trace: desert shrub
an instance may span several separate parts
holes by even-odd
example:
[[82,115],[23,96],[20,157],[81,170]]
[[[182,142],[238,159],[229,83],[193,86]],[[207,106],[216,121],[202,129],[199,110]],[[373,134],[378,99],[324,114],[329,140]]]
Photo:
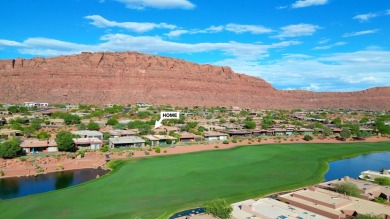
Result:
[[145,156],[146,155],[149,155],[151,153],[148,151],[144,151]]
[[67,158],[71,158],[74,159],[75,157],[76,156],[72,153],[67,153],[66,156]]
[[4,176],[5,174],[3,170],[0,170],[0,176]]
[[79,154],[82,159],[85,155],[85,151],[83,150],[81,150],[77,152],[78,156]]
[[376,179],[375,177],[374,182],[380,185],[390,185],[390,178],[384,177],[379,177],[377,178]]
[[215,147],[214,145],[214,148],[218,148],[220,147],[216,145]]
[[387,200],[381,197],[376,197],[374,200],[375,202],[384,204],[387,203]]
[[156,153],[160,153],[161,151],[160,147],[156,147],[155,150]]
[[350,182],[343,182],[336,185],[336,190],[338,193],[345,194],[350,196],[359,197],[360,195],[360,191],[358,187],[354,184]]
[[57,166],[57,170],[63,170],[64,168],[64,167],[62,163],[58,163]]
[[102,152],[107,152],[109,149],[107,145],[103,145],[100,150]]
[[223,143],[224,144],[229,144],[229,141],[228,140],[224,140]]
[[382,217],[372,214],[358,214],[356,218],[359,219],[382,219]]
[[306,141],[310,141],[314,139],[313,138],[311,135],[305,135],[303,139]]
[[237,143],[237,139],[235,138],[233,138],[232,143]]

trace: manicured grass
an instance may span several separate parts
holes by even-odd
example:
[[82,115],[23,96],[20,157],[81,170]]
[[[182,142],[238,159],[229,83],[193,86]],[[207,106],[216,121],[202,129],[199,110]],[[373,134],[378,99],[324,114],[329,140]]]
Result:
[[313,144],[276,144],[240,147],[234,149],[203,152],[188,154],[134,159],[124,164],[116,163],[121,166],[109,175],[85,184],[57,191],[4,201],[0,202],[0,218],[160,218],[165,218],[176,211],[187,208],[201,206],[205,201],[217,198],[224,198],[232,202],[265,195],[274,192],[292,189],[320,182],[328,167],[326,161],[340,159],[370,152],[390,150],[389,142],[376,143]]

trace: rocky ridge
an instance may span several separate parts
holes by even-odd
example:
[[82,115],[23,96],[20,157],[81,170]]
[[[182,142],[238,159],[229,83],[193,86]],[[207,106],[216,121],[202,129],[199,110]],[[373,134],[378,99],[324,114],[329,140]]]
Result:
[[357,92],[329,92],[287,91],[277,90],[270,84],[262,79],[233,72],[231,68],[197,64],[178,59],[143,54],[135,52],[107,53],[93,53],[85,52],[81,54],[48,58],[19,59],[11,60],[0,60],[0,103],[18,103],[26,101],[31,101],[55,103],[73,103],[106,104],[111,103],[124,104],[140,102],[155,104],[166,104],[186,106],[235,106],[255,108],[270,109],[315,108],[325,107],[329,108],[390,109],[390,87],[374,88]]

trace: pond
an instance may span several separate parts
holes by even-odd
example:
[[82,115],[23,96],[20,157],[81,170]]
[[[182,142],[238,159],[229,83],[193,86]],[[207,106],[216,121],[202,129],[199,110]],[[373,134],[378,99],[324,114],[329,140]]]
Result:
[[382,152],[378,153],[367,154],[348,159],[341,160],[335,161],[329,163],[329,169],[325,176],[326,181],[337,179],[347,176],[354,178],[358,178],[361,172],[368,170],[380,171],[382,168],[386,169],[390,169],[390,152]]
[[4,178],[0,179],[0,199],[8,199],[20,197],[55,190],[64,188],[75,185],[95,179],[97,175],[101,176],[109,172],[109,170],[105,170],[100,167],[96,169],[86,169],[72,170],[57,172],[42,174],[35,176],[12,177],[8,178]]

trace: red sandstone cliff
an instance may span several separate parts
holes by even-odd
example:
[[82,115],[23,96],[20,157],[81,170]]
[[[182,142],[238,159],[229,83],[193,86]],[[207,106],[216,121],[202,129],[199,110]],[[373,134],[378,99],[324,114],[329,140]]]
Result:
[[375,88],[357,92],[346,92],[338,93],[324,92],[318,93],[306,91],[280,91],[275,89],[267,82],[258,78],[235,73],[228,67],[219,67],[208,65],[201,65],[171,58],[129,52],[127,53],[83,53],[78,55],[64,56],[53,58],[42,58],[7,60],[0,60],[0,102],[20,103],[26,101],[39,101],[53,103],[82,103],[99,104],[114,103],[123,104],[139,102],[158,104],[216,106],[237,106],[268,109],[273,108],[287,109],[298,108],[317,108],[321,107],[340,108],[390,109],[390,87]]

